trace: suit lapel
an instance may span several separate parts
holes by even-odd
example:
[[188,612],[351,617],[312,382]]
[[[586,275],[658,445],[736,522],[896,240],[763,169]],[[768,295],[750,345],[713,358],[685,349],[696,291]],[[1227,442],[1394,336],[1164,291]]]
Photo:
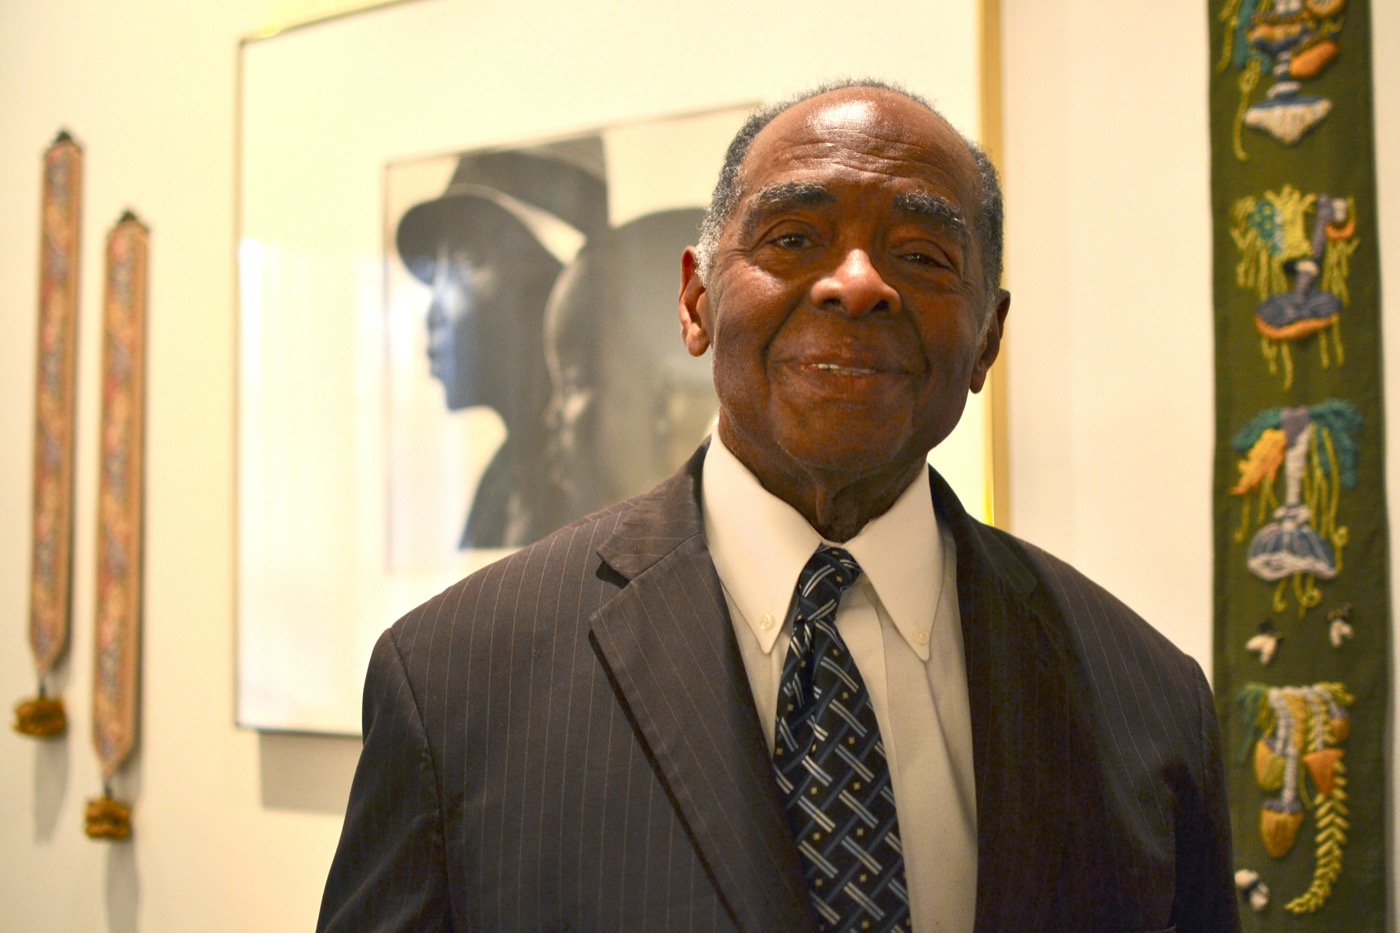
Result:
[[942,479],[932,473],[935,503],[939,516],[952,527],[957,550],[958,592],[964,639],[973,737],[978,829],[978,885],[975,929],[981,931],[1057,929],[1056,913],[1065,898],[1060,886],[1064,826],[1087,815],[1070,811],[1068,790],[1074,774],[1070,745],[1069,668],[1058,623],[1035,576],[1004,539],[969,518]]
[[624,584],[616,596],[591,618],[593,641],[617,694],[721,898],[740,930],[808,930],[815,927],[797,860],[720,585],[703,536],[698,497],[701,450],[685,470],[630,506],[598,553]]

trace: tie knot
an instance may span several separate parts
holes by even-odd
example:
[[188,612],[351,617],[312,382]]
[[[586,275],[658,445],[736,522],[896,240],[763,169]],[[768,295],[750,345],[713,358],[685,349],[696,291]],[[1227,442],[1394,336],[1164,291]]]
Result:
[[802,601],[812,604],[821,605],[831,601],[839,602],[842,595],[858,578],[862,571],[859,565],[847,550],[822,544],[805,565],[799,577],[798,588]]

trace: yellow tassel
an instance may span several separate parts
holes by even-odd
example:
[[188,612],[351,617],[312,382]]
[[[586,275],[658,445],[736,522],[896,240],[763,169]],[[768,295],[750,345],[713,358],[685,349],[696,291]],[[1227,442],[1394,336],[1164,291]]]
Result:
[[40,696],[36,698],[20,702],[15,708],[15,721],[13,727],[16,732],[33,737],[46,739],[61,736],[66,732],[67,725],[65,709],[61,699]]
[[88,838],[119,841],[128,839],[131,835],[131,807],[108,796],[88,801],[87,805],[85,831]]

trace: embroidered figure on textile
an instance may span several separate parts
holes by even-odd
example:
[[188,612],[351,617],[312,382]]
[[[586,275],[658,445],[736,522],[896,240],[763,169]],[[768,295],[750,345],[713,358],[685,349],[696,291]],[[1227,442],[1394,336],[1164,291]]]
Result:
[[1341,649],[1345,643],[1354,637],[1354,631],[1350,618],[1353,610],[1351,603],[1345,603],[1328,612],[1329,627],[1328,636],[1330,642],[1335,649]]
[[1343,749],[1338,747],[1349,735],[1350,717],[1346,709],[1354,699],[1342,683],[1320,683],[1308,686],[1273,687],[1251,682],[1242,688],[1237,698],[1245,722],[1250,723],[1239,757],[1244,763],[1253,744],[1253,768],[1258,787],[1273,795],[1262,803],[1260,830],[1267,853],[1277,860],[1286,857],[1293,848],[1307,810],[1313,810],[1317,829],[1314,878],[1308,890],[1288,903],[1285,909],[1294,914],[1313,913],[1325,904],[1342,869],[1343,850],[1349,826]]
[[[1341,309],[1350,302],[1347,284],[1350,257],[1356,249],[1354,207],[1350,200],[1321,193],[1306,195],[1286,184],[1280,192],[1266,192],[1261,199],[1249,196],[1235,202],[1232,235],[1242,255],[1235,273],[1239,286],[1257,291],[1261,301],[1255,312],[1255,325],[1261,336],[1261,347],[1271,374],[1276,374],[1282,356],[1285,390],[1293,384],[1293,365],[1290,344],[1317,335],[1321,366],[1328,368],[1334,356],[1339,367],[1344,361],[1340,324]],[[1307,233],[1307,214],[1313,213],[1311,231]],[[1328,349],[1329,332],[1333,350]]]
[[1257,654],[1261,665],[1266,666],[1270,664],[1278,649],[1279,642],[1283,640],[1283,635],[1273,624],[1272,619],[1266,618],[1259,623],[1259,631],[1246,642],[1246,650]]
[[1269,888],[1260,878],[1257,872],[1247,868],[1242,868],[1235,872],[1236,886],[1251,907],[1256,912],[1262,912],[1269,902]]
[[[1302,93],[1302,83],[1320,75],[1341,52],[1336,37],[1343,25],[1346,0],[1226,0],[1219,18],[1226,24],[1223,56],[1218,68],[1232,67],[1239,71],[1240,107],[1234,125],[1234,147],[1237,159],[1246,160],[1240,129],[1242,125],[1268,134],[1285,145],[1294,145],[1327,116],[1333,107],[1331,99]],[[1265,72],[1272,79],[1261,102],[1249,103]]]
[[[1247,567],[1258,579],[1278,583],[1273,598],[1273,611],[1282,612],[1287,608],[1286,589],[1290,581],[1301,615],[1322,600],[1315,581],[1335,578],[1342,568],[1341,555],[1348,538],[1348,529],[1337,518],[1342,488],[1355,488],[1358,453],[1354,436],[1362,426],[1361,416],[1350,403],[1333,399],[1314,406],[1269,409],[1256,416],[1234,437],[1233,448],[1246,457],[1239,462],[1240,480],[1229,492],[1245,498],[1241,525],[1234,538],[1244,544],[1254,513],[1261,524],[1249,542]],[[1276,491],[1276,480],[1281,468],[1284,475],[1284,496],[1280,503]],[[1248,498],[1258,494],[1253,508]]]

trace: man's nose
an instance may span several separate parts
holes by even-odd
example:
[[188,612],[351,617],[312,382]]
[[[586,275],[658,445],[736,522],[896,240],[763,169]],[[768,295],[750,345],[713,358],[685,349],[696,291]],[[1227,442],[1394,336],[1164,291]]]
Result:
[[851,249],[842,254],[838,265],[816,282],[812,290],[812,301],[820,307],[841,311],[851,316],[860,316],[877,312],[896,312],[900,306],[899,294],[883,278],[875,266],[868,252],[863,249]]

